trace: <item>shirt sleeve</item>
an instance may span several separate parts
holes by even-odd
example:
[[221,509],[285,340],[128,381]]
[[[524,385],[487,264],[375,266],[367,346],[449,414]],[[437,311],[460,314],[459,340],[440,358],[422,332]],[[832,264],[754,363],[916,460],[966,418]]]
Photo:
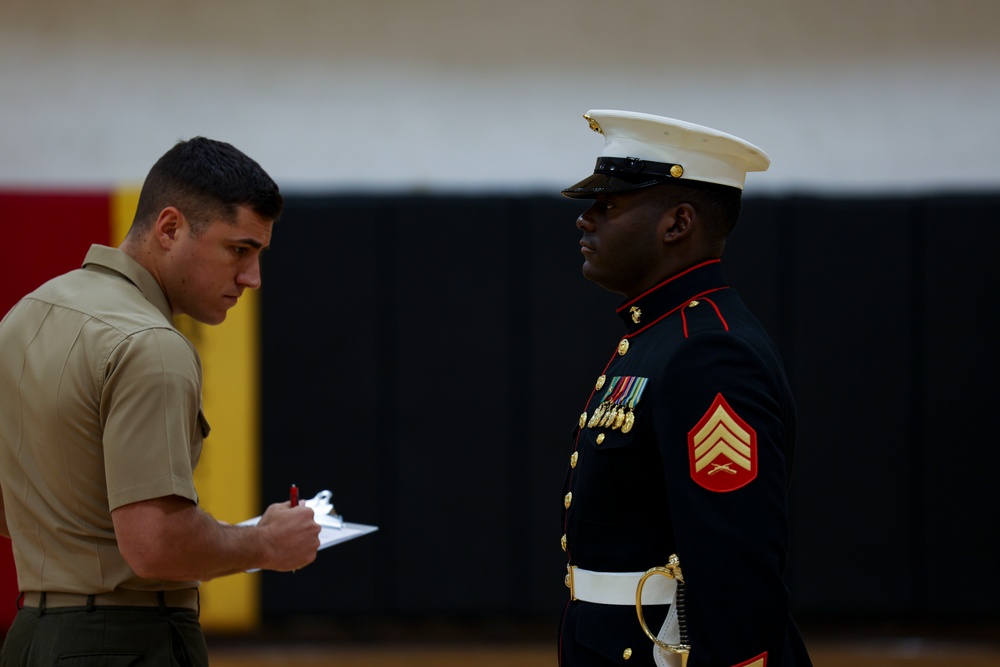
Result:
[[769,652],[773,660],[780,655],[788,622],[789,593],[782,577],[787,546],[786,452],[794,422],[790,394],[773,360],[763,359],[756,349],[739,338],[723,331],[700,334],[683,342],[665,369],[664,386],[672,387],[655,411],[654,426],[663,461],[677,548],[686,588],[686,614],[691,653],[688,667],[707,665],[738,665]]
[[201,415],[201,370],[200,361],[192,345],[176,331],[168,328],[154,328],[135,333],[116,346],[106,364],[100,410],[103,428],[103,451],[110,509],[152,498],[176,495],[198,502],[193,480],[193,470],[200,452],[205,432]]

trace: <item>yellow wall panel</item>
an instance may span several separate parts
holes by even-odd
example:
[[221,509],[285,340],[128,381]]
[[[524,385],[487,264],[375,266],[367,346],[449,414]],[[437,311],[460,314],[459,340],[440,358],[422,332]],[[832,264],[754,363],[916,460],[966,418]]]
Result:
[[112,193],[110,210],[112,218],[110,222],[110,244],[116,247],[120,245],[129,229],[137,207],[140,190],[139,186],[120,189]]
[[[258,514],[259,502],[260,457],[259,382],[259,317],[258,294],[248,290],[220,326],[207,326],[184,316],[176,318],[176,325],[195,345],[202,360],[204,379],[203,393],[204,411],[212,429],[195,474],[195,481],[201,507],[223,521],[234,523]],[[201,595],[201,623],[207,631],[243,631],[257,627],[260,615],[260,583],[258,574],[238,574],[203,583]],[[114,193],[112,199],[111,237],[113,245],[118,245],[128,231],[138,202],[139,189],[127,189]]]

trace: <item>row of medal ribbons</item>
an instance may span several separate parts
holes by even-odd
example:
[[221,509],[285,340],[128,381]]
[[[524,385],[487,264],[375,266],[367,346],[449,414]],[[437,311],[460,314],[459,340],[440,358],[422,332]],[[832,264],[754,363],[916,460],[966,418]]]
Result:
[[587,423],[588,428],[604,428],[621,429],[621,433],[628,433],[634,425],[634,410],[639,401],[648,382],[648,378],[629,376],[615,376],[611,381],[598,407]]

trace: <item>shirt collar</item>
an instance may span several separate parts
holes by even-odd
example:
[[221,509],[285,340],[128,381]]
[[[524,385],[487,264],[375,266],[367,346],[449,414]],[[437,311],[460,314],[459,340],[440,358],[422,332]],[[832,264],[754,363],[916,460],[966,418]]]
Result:
[[83,264],[83,268],[100,267],[118,273],[138,288],[144,297],[162,313],[168,322],[172,322],[172,312],[167,298],[159,284],[151,273],[119,249],[93,244],[87,254]]
[[693,266],[671,277],[636,297],[624,303],[617,308],[616,312],[625,324],[628,336],[637,334],[701,295],[728,287],[719,259],[713,259]]

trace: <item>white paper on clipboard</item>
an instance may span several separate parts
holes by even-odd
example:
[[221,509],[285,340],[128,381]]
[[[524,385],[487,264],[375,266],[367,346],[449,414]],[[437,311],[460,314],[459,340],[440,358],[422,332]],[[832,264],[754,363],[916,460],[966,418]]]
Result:
[[[330,501],[332,497],[331,491],[324,490],[311,499],[300,503],[314,510],[315,520],[321,527],[319,537],[320,543],[319,550],[377,531],[377,526],[354,523],[344,521],[342,516],[336,513],[333,505]],[[256,526],[259,522],[262,516],[257,516],[239,523],[238,526]],[[248,570],[248,572],[254,572],[259,570]]]

